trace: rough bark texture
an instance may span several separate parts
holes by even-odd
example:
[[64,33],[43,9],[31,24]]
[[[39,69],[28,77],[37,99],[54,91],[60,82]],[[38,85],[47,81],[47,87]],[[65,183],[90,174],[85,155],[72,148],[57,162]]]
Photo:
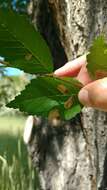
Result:
[[[58,127],[55,126],[44,121],[34,128],[32,138],[29,144],[28,148],[33,160],[34,165],[38,168],[41,184],[41,189],[44,190],[106,190],[107,188],[107,114],[102,112],[97,111],[90,108],[88,109],[84,109],[82,115],[68,122],[61,121]],[[53,56],[54,62],[56,63],[55,66],[59,67],[67,61],[67,59],[70,60],[86,52],[92,41],[95,36],[99,34],[103,31],[107,34],[107,0],[33,0],[31,2],[29,11],[32,15],[33,20],[34,24],[37,23],[38,28],[46,40],[51,49]]]

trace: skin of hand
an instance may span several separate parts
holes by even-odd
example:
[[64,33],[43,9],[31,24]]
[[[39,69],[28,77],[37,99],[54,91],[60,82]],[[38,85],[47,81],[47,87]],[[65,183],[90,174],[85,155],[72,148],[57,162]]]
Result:
[[100,110],[105,111],[107,112],[107,77],[93,81],[91,79],[89,75],[88,71],[86,67],[87,63],[86,59],[86,55],[84,55],[76,59],[65,64],[65,65],[54,72],[55,76],[67,76],[76,77],[84,86],[80,91],[78,95],[79,100],[84,106],[93,107]]

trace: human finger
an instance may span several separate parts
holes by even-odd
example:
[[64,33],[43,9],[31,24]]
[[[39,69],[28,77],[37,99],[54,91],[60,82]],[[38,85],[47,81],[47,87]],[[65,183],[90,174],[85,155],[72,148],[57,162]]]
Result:
[[92,107],[105,111],[107,111],[107,76],[106,78],[100,79],[93,82],[83,87],[80,91],[78,95],[78,97],[81,103],[86,106]]
[[86,65],[83,65],[80,70],[76,78],[78,79],[76,80],[79,80],[83,85],[87,85],[88,83],[92,82],[92,79],[91,79],[88,71],[86,67]]
[[86,55],[84,55],[74,60],[67,63],[62,67],[56,70],[54,73],[56,76],[73,76],[73,77],[77,76],[77,75],[79,72],[82,66],[86,64]]

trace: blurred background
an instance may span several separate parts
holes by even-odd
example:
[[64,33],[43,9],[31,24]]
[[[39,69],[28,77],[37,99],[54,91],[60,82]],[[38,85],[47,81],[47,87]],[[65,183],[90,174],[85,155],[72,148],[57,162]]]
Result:
[[[38,183],[37,175],[32,166],[31,161],[28,155],[26,146],[24,145],[23,138],[23,132],[27,116],[23,113],[22,113],[17,110],[9,109],[5,107],[5,104],[15,97],[25,86],[29,81],[29,76],[25,74],[21,71],[16,69],[6,68],[1,64],[0,67],[0,190],[32,190],[37,189]],[[19,11],[23,13],[26,13],[27,9],[27,5],[28,1],[26,0],[0,0],[0,7],[4,6],[5,7],[10,7]]]

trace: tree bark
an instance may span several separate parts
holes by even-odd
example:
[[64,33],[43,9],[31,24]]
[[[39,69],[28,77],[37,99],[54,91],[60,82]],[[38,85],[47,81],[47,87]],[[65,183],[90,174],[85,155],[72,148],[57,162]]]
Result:
[[[72,120],[67,122],[58,120],[59,118],[54,118],[57,124],[57,128],[53,119],[51,124],[46,120],[40,119],[40,122],[35,124],[35,126],[32,131],[32,135],[28,144],[28,149],[33,161],[34,165],[38,170],[40,178],[41,188],[43,190],[107,190],[107,114],[102,112],[88,108],[83,110],[82,114]],[[94,38],[103,32],[107,35],[107,0],[55,0],[31,0],[28,12],[31,14],[34,25],[36,25],[47,42],[51,50],[56,68],[61,66],[68,60],[70,60],[79,56],[87,51]]]

